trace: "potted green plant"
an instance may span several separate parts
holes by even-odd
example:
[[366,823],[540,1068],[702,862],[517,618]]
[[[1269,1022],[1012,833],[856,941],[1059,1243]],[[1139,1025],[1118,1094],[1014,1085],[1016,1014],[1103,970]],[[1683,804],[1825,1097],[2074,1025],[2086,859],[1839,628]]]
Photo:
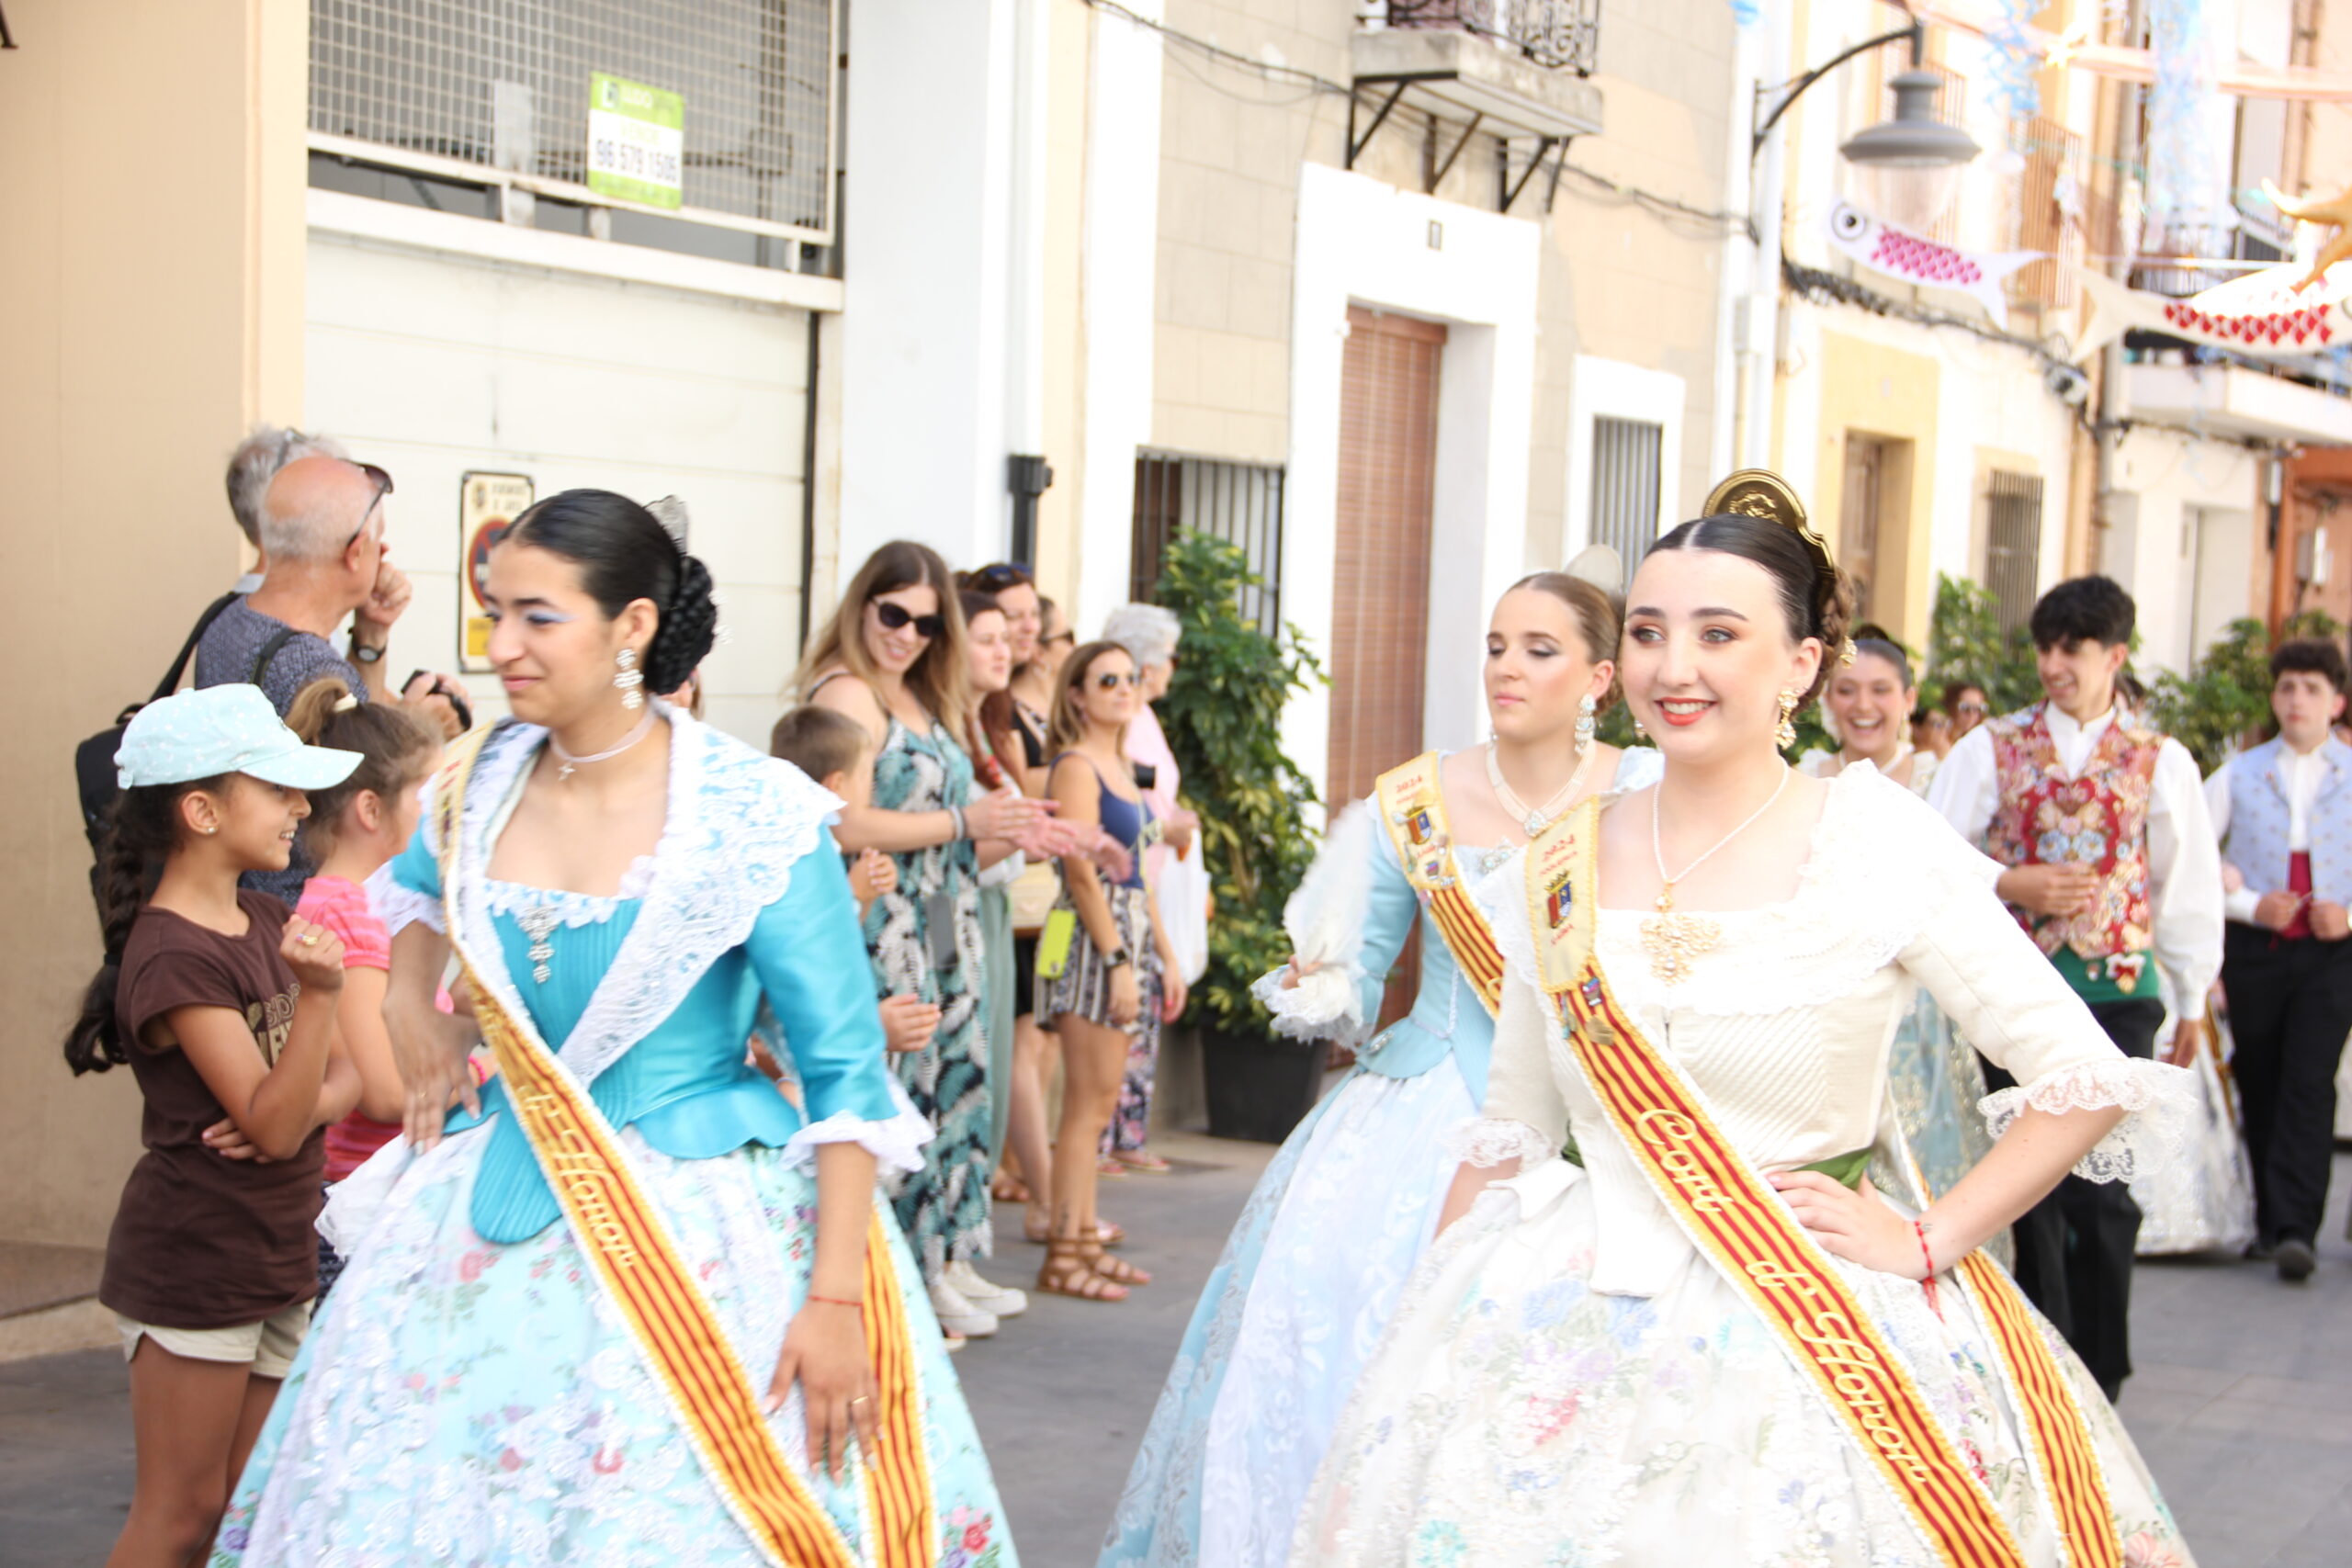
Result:
[[1182,773],[1183,803],[1196,813],[1214,897],[1207,970],[1193,990],[1189,1014],[1200,1032],[1210,1130],[1216,1135],[1280,1142],[1311,1108],[1320,1089],[1329,1043],[1304,1044],[1276,1036],[1250,992],[1254,980],[1285,962],[1291,948],[1283,926],[1283,907],[1312,860],[1316,842],[1307,816],[1318,800],[1313,784],[1281,747],[1281,716],[1291,696],[1324,681],[1323,670],[1292,625],[1271,636],[1241,615],[1239,592],[1259,583],[1240,548],[1206,534],[1180,533],[1166,552],[1154,598],[1179,616],[1182,628],[1177,674],[1155,709]]

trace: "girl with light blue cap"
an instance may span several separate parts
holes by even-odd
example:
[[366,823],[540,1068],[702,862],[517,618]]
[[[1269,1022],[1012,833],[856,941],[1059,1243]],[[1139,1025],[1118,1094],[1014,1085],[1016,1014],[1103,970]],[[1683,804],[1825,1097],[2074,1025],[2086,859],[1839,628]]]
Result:
[[116,759],[120,789],[99,869],[105,956],[64,1047],[76,1074],[129,1064],[143,1097],[143,1155],[127,1182],[108,1243],[99,1300],[116,1313],[130,1374],[138,1464],[134,1499],[112,1562],[183,1562],[204,1545],[219,1523],[225,1483],[242,1466],[306,1330],[317,1283],[312,1224],[320,1209],[324,1127],[350,1111],[360,1087],[331,1029],[343,978],[340,943],[266,893],[239,887],[244,873],[283,871],[309,807],[305,792],[342,782],[360,761],[356,753],[302,745],[256,686],[229,685],[181,693],[144,707],[127,728]]

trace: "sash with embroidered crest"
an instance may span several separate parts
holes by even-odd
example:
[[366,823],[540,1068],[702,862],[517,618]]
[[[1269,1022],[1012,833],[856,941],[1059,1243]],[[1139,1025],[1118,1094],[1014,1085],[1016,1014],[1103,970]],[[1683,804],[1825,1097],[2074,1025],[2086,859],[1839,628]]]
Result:
[[[1599,802],[1576,807],[1531,843],[1524,874],[1540,990],[1582,1077],[1679,1228],[1758,1314],[1950,1568],[2024,1568],[2023,1551],[1977,1472],[1962,1457],[1861,1299],[1767,1181],[1720,1130],[1700,1092],[1673,1060],[1645,1039],[1614,996],[1595,953]],[[2121,1545],[2082,1413],[2016,1286],[1982,1254],[1971,1254],[1951,1270],[1988,1326],[2003,1380],[2020,1411],[2037,1484],[2050,1505],[2070,1568],[2121,1568]]]
[[858,1553],[786,1459],[760,1406],[761,1389],[736,1352],[650,1197],[626,1148],[577,1076],[542,1039],[523,1009],[510,1006],[467,946],[459,907],[458,852],[465,788],[492,729],[486,726],[457,743],[438,782],[434,800],[447,933],[474,999],[475,1016],[504,1080],[506,1097],[578,1245],[660,1382],[720,1496],[766,1562],[786,1568],[926,1568],[935,1561],[937,1542],[914,1342],[878,1210],[866,1236],[863,1315],[865,1340],[876,1371],[880,1442],[858,1456],[866,1551]]
[[1498,1014],[1505,964],[1483,911],[1458,882],[1452,857],[1453,841],[1440,785],[1441,754],[1433,750],[1382,774],[1374,786],[1380,818],[1390,836],[1409,885],[1417,891],[1453,958],[1490,1018]]

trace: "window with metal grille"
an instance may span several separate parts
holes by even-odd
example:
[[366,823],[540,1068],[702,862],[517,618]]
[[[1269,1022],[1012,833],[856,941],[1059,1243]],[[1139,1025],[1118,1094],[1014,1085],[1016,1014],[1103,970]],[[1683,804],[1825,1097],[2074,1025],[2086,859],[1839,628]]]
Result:
[[1284,468],[1147,450],[1138,453],[1136,476],[1130,592],[1133,602],[1149,602],[1159,577],[1165,552],[1180,530],[1201,531],[1239,547],[1262,586],[1243,589],[1240,611],[1271,636],[1280,629],[1280,575]]
[[1657,423],[1601,416],[1594,420],[1591,490],[1590,542],[1608,545],[1616,552],[1629,573],[1657,537],[1660,502],[1663,426]]
[[2027,624],[2037,596],[2044,481],[2041,477],[1995,470],[1987,479],[1984,584],[1997,602],[2001,625],[2006,631]]
[[308,121],[312,150],[451,178],[469,176],[629,216],[658,213],[587,189],[586,162],[592,73],[603,73],[684,96],[683,206],[667,217],[824,245],[832,233],[833,3],[817,0],[311,0]]

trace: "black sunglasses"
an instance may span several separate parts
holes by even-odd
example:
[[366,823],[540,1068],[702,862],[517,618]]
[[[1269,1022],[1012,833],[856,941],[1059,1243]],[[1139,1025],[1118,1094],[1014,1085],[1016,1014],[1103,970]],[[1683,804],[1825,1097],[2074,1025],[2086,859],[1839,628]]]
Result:
[[401,689],[404,694],[418,682],[430,676],[432,682],[425,695],[439,695],[448,702],[460,722],[462,729],[469,731],[473,728],[471,708],[466,694],[441,677],[419,668],[402,684]]
[[999,563],[985,567],[971,574],[973,582],[983,586],[988,592],[997,592],[1011,586],[1029,584],[1032,577],[1025,567],[1013,563]]
[[896,630],[904,628],[911,625],[919,635],[928,639],[937,639],[944,635],[946,628],[944,617],[938,614],[916,615],[899,604],[888,601],[875,601],[875,606],[878,619],[886,629]]
[[359,525],[345,542],[345,549],[357,541],[368,526],[368,523],[386,496],[393,492],[394,487],[392,477],[386,469],[372,464],[356,462],[356,467],[375,483],[377,488],[368,505],[363,511]]
[[1133,685],[1138,683],[1139,676],[1134,672],[1107,671],[1092,677],[1096,686],[1104,692],[1112,691],[1122,685]]

